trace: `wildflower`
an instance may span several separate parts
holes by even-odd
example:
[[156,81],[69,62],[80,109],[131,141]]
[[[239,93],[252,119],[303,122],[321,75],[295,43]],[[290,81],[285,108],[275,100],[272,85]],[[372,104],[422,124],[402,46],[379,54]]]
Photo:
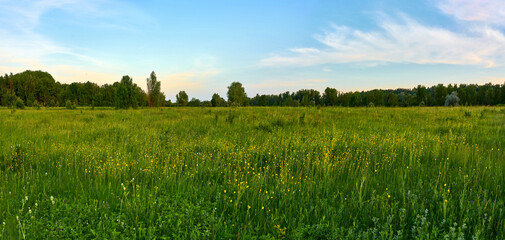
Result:
[[264,210],[264,206],[262,206],[261,209]]
[[28,201],[28,196],[25,196],[25,201]]
[[55,203],[54,197],[52,196],[50,196],[51,203],[54,205]]
[[248,209],[252,208],[250,207],[252,206],[248,205]]
[[224,190],[224,193],[226,193],[226,190]]

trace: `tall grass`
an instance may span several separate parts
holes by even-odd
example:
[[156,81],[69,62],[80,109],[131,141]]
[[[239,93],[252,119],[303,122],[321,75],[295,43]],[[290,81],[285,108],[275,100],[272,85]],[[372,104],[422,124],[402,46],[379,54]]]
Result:
[[480,107],[466,108],[259,108],[184,108],[129,110],[20,110],[12,113],[7,109],[0,109],[0,237],[6,239],[19,238],[33,239],[48,238],[116,238],[219,239],[227,238],[298,239],[308,238],[389,239],[429,239],[448,238],[505,239],[505,157],[505,109]]

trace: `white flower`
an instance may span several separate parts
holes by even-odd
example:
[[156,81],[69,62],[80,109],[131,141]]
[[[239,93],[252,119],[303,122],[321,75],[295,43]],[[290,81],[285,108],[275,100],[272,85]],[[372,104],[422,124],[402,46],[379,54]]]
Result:
[[52,196],[50,196],[50,199],[53,205],[55,204],[54,197]]
[[28,196],[25,196],[25,201],[28,201]]

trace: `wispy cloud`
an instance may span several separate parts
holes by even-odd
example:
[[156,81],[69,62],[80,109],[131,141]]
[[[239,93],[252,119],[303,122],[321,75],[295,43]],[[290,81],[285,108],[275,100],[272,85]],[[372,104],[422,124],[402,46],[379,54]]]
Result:
[[[121,2],[101,0],[42,0],[34,1],[22,0],[16,1],[0,0],[0,8],[2,12],[0,16],[0,70],[7,72],[23,71],[27,69],[38,69],[51,72],[58,81],[67,82],[80,81],[88,76],[99,77],[92,80],[104,83],[102,79],[106,76],[113,76],[108,71],[116,68],[114,64],[87,54],[81,46],[74,46],[67,42],[60,42],[52,36],[42,33],[39,28],[44,18],[50,11],[59,10],[77,16],[82,16],[88,19],[92,18],[105,19],[104,21],[93,22],[97,24],[103,22],[109,25],[114,25],[113,18],[117,17],[116,8],[120,6],[126,12],[132,12]],[[47,58],[56,58],[58,62],[49,62]]]
[[458,19],[466,21],[473,21],[482,22],[488,24],[500,26],[505,26],[505,1],[501,0],[443,0],[438,3],[437,7],[441,10],[446,14],[451,15]]
[[332,25],[329,30],[314,37],[324,46],[320,48],[300,48],[292,49],[286,53],[276,54],[261,60],[261,66],[304,66],[356,62],[391,62],[395,63],[440,64],[477,65],[488,67],[505,64],[505,37],[502,32],[490,27],[483,26],[471,28],[464,32],[457,32],[442,28],[426,26],[401,13],[398,17],[382,15],[377,23],[378,29],[374,31],[363,31],[345,26]]

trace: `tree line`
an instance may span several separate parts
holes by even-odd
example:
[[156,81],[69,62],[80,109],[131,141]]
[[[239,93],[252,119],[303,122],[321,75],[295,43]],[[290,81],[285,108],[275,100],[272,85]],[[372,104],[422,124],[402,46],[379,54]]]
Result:
[[112,106],[123,109],[145,107],[182,106],[205,106],[209,107],[226,106],[348,106],[352,107],[363,106],[434,106],[463,105],[467,106],[505,104],[505,85],[487,83],[483,85],[471,84],[450,84],[446,86],[442,84],[429,87],[419,85],[412,89],[402,89],[388,90],[376,89],[368,91],[341,92],[334,88],[328,87],[322,93],[313,89],[302,89],[298,91],[267,95],[257,95],[252,98],[248,97],[242,84],[234,81],[228,88],[226,100],[217,93],[213,94],[210,101],[202,101],[196,98],[189,99],[188,94],[184,91],[180,91],[176,96],[176,102],[167,101],[165,96],[161,91],[161,82],[157,80],[156,75],[153,71],[146,80],[147,92],[143,90],[128,76],[124,76],[117,82],[100,86],[92,82],[64,84],[57,82],[49,73],[40,71],[26,71],[21,73],[0,76],[0,105],[5,106],[44,106],[48,107],[91,106]]

